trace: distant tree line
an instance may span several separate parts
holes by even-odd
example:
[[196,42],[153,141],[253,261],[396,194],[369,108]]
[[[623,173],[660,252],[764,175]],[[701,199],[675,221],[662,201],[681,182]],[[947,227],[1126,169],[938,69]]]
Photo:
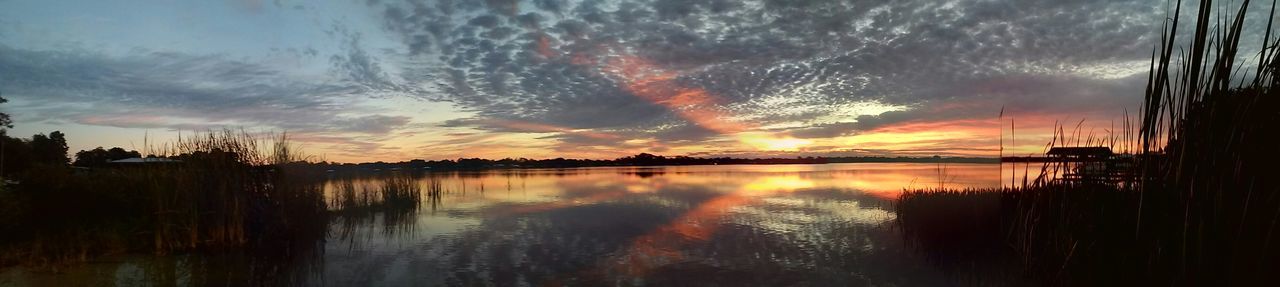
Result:
[[64,166],[68,164],[69,160],[67,156],[67,146],[64,133],[56,131],[48,135],[42,134],[37,134],[28,139],[9,137],[6,130],[0,130],[0,157],[4,158],[0,162],[0,175],[8,176],[25,172],[33,167],[44,166]]
[[[551,159],[508,158],[502,159],[461,158],[454,160],[414,160],[390,163],[381,161],[369,163],[296,163],[301,165],[332,170],[381,170],[385,169],[446,170],[470,170],[504,168],[559,168],[613,166],[705,165],[762,164],[811,164],[877,162],[965,163],[997,163],[999,159],[974,157],[809,157],[783,158],[751,158],[668,156],[641,153],[636,155],[609,160],[555,158]],[[0,171],[0,175],[8,176],[21,173],[38,166],[53,167],[65,167],[69,164],[80,167],[103,167],[116,160],[142,157],[141,153],[117,147],[106,149],[100,147],[90,150],[83,150],[76,153],[74,163],[68,156],[68,148],[64,134],[59,131],[33,135],[30,139],[12,138],[7,135],[7,128],[13,127],[9,114],[0,113]],[[210,157],[237,157],[234,153],[224,153],[215,149],[211,154],[185,154],[168,157],[177,160]],[[8,101],[0,96],[0,104]]]
[[902,162],[927,163],[999,163],[997,158],[967,157],[823,157],[769,158],[740,158],[720,157],[708,158],[684,156],[664,156],[645,153],[609,160],[555,158],[551,159],[507,158],[497,160],[476,158],[461,158],[454,160],[425,160],[419,159],[399,162],[337,163],[322,162],[305,164],[313,167],[337,171],[417,170],[469,170],[492,169],[599,167],[608,166],[660,166],[705,165],[770,164],[808,164],[853,163]]
[[127,151],[122,148],[116,147],[109,149],[98,147],[92,150],[82,150],[76,153],[76,158],[72,165],[83,167],[100,167],[108,164],[113,161],[131,158],[141,158],[142,156],[138,151]]
[[[0,175],[9,178],[23,174],[33,169],[44,168],[62,168],[72,165],[86,167],[95,167],[102,166],[111,161],[128,158],[141,157],[140,153],[136,151],[127,151],[121,148],[104,149],[100,147],[92,150],[77,152],[74,164],[68,154],[69,149],[66,139],[66,135],[59,131],[54,131],[48,134],[36,134],[28,138],[11,137],[8,133],[8,129],[12,128],[12,120],[9,114],[0,112]],[[0,104],[7,103],[7,99],[0,96]]]
[[[23,173],[34,167],[45,166],[64,166],[68,164],[67,149],[65,134],[55,131],[47,135],[43,134],[37,134],[28,139],[10,137],[7,130],[12,127],[12,118],[6,113],[0,113],[0,176],[7,176]],[[0,96],[0,103],[7,103],[8,100]]]

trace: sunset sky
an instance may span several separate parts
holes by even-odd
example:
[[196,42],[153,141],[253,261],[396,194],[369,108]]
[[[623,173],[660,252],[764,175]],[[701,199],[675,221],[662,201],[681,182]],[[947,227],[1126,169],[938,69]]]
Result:
[[[718,0],[593,1],[549,0],[424,1],[402,0],[317,1],[62,1],[0,0],[0,93],[11,101],[0,108],[16,119],[11,135],[26,136],[60,130],[68,135],[72,152],[99,146],[144,149],[144,145],[173,140],[177,135],[227,127],[255,132],[288,132],[305,151],[331,161],[355,162],[425,159],[529,157],[613,158],[643,152],[671,155],[718,156],[998,155],[1002,134],[1008,151],[1040,152],[1055,121],[1074,129],[1084,118],[1083,130],[1102,136],[1140,103],[1152,47],[1158,43],[1165,1],[752,1]],[[1009,147],[1009,118],[1017,122],[1017,148]]]

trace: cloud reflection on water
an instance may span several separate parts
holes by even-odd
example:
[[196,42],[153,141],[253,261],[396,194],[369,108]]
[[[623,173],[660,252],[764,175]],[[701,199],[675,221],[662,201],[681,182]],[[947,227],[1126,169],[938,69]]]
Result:
[[[941,171],[933,164],[837,164],[823,165],[634,167],[421,174],[424,185],[433,175],[446,189],[437,209],[422,208],[405,227],[388,228],[374,219],[353,226],[333,225],[347,235],[330,238],[317,258],[279,268],[282,274],[299,274],[300,283],[316,285],[634,285],[638,284],[677,285],[713,280],[724,285],[935,285],[944,283],[939,272],[902,249],[900,238],[884,225],[894,218],[888,198],[909,184],[928,185],[941,173],[949,186],[997,186],[999,174],[996,165],[952,165]],[[102,274],[111,269],[118,278],[145,279],[157,272],[142,270],[172,258],[148,257],[95,265],[78,274]],[[239,265],[254,266],[253,257],[216,261],[224,267],[195,269],[179,266],[165,274],[187,274],[213,282],[236,282]],[[0,274],[0,282],[75,283],[75,278],[9,272]]]

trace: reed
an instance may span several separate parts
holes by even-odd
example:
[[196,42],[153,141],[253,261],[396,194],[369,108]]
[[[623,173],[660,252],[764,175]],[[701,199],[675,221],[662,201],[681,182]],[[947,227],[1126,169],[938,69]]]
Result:
[[85,260],[98,255],[131,252],[146,252],[161,254],[186,251],[236,248],[252,245],[274,244],[281,240],[323,240],[327,220],[321,186],[304,175],[305,169],[291,167],[289,163],[302,160],[288,146],[288,137],[269,138],[256,137],[247,133],[225,130],[182,139],[170,145],[152,149],[152,153],[179,161],[79,171],[64,167],[46,167],[27,176],[15,187],[0,194],[7,206],[0,213],[4,218],[6,235],[0,242],[0,264],[54,265]]
[[[369,181],[351,178],[338,180],[333,184],[334,191],[330,200],[329,209],[340,214],[347,213],[374,212],[389,210],[415,210],[420,207],[423,199],[422,187],[413,175],[396,173],[389,175],[383,176],[373,181]],[[438,194],[438,183],[430,192]]]
[[[1182,280],[1212,284],[1256,282],[1265,278],[1267,272],[1280,269],[1280,247],[1272,243],[1280,213],[1280,183],[1270,178],[1280,155],[1275,149],[1278,136],[1275,124],[1280,122],[1280,61],[1280,39],[1271,35],[1276,3],[1272,1],[1265,19],[1265,33],[1260,51],[1250,56],[1239,51],[1249,7],[1247,0],[1236,10],[1220,9],[1211,1],[1201,2],[1196,14],[1194,35],[1185,49],[1189,55],[1172,62],[1177,39],[1173,27],[1166,33],[1157,64],[1161,68],[1153,68],[1145,99],[1141,138],[1143,151],[1157,156],[1143,157],[1138,220],[1132,231],[1138,239],[1159,240],[1161,252],[1152,251],[1152,260],[1184,274]],[[1256,58],[1257,67],[1244,67],[1243,58]]]
[[[926,253],[941,253],[957,265],[985,260],[984,256],[1006,256],[1018,259],[1017,267],[1039,282],[1054,285],[1263,285],[1271,279],[1271,271],[1280,270],[1280,247],[1276,243],[1276,223],[1280,221],[1280,182],[1267,178],[1280,158],[1275,149],[1280,102],[1280,38],[1271,36],[1275,1],[1270,2],[1270,13],[1264,15],[1266,33],[1257,54],[1242,54],[1239,48],[1246,26],[1261,23],[1244,21],[1250,9],[1248,0],[1236,6],[1202,1],[1190,12],[1194,19],[1184,22],[1182,3],[1175,4],[1159,46],[1155,48],[1138,130],[1121,137],[1136,139],[1135,176],[1120,184],[1083,184],[1050,180],[1063,166],[1051,164],[1041,167],[1040,177],[1015,188],[974,191],[915,191],[904,193],[897,204],[898,222],[908,240],[919,244]],[[1080,139],[1077,132],[1068,137],[1061,128],[1049,147],[1087,145],[1096,141]],[[954,257],[952,249],[984,251],[979,255],[961,253]],[[1193,28],[1190,39],[1182,39],[1178,29]],[[1256,66],[1248,66],[1248,57],[1254,57]]]
[[387,206],[387,208],[416,210],[420,206],[422,199],[422,188],[418,184],[417,180],[411,176],[398,174],[384,178],[382,183],[380,195],[382,204]]
[[[332,185],[333,190],[329,202],[329,209],[337,221],[335,234],[338,239],[355,243],[358,229],[366,224],[372,225],[380,220],[383,233],[389,235],[408,233],[417,221],[416,212],[421,208],[424,198],[423,188],[419,181],[421,174],[395,172],[370,179],[365,178],[348,178],[336,179]],[[439,181],[432,177],[425,198],[435,207],[442,191]]]

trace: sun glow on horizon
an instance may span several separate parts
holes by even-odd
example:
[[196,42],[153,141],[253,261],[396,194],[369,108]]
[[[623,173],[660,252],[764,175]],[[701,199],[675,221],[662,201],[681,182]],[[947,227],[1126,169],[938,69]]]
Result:
[[768,135],[760,133],[744,133],[737,136],[740,141],[758,150],[765,151],[797,151],[804,147],[812,144],[814,140],[796,138],[789,136],[784,136]]

